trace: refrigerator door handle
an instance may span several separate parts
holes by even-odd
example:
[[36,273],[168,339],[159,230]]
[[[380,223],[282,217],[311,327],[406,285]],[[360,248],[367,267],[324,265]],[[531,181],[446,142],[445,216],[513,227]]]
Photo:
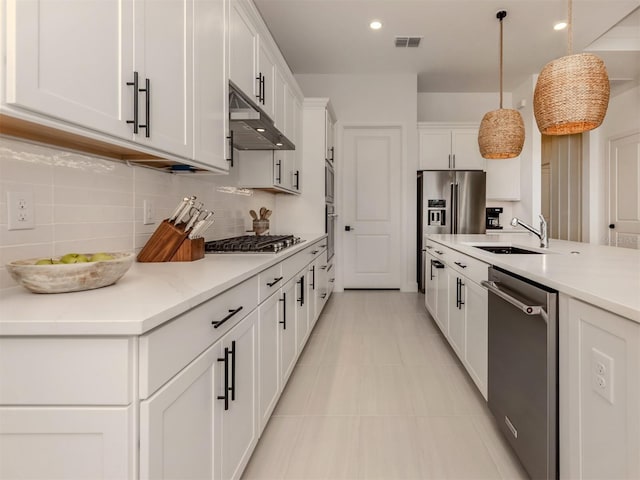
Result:
[[457,184],[451,183],[450,186],[450,193],[451,215],[451,227],[450,232],[453,234],[457,234],[458,230],[458,195]]
[[[459,183],[454,184],[455,206],[455,233],[458,234],[459,232]],[[455,156],[454,154],[454,158],[455,160]]]

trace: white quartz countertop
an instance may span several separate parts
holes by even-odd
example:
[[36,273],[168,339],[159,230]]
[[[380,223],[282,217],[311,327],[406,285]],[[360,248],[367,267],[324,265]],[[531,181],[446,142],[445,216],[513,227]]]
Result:
[[[548,249],[539,249],[539,238],[530,234],[510,234],[501,235],[427,235],[429,239],[482,261],[499,267],[557,290],[562,293],[584,301],[640,323],[640,250],[629,249],[550,239]],[[474,247],[474,245],[512,245],[547,252],[541,255],[531,254],[495,254]]]
[[326,236],[325,234],[299,235],[305,241],[276,254],[206,254],[204,259],[192,262],[134,263],[128,272],[114,285],[94,290],[57,294],[35,294],[22,287],[12,288],[0,293],[0,335],[136,335],[144,333],[253,276]]

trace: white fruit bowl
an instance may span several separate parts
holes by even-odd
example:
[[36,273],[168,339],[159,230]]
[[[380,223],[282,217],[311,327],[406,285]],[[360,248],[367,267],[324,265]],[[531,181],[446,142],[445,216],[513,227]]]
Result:
[[[112,285],[122,277],[132,265],[135,259],[135,253],[109,253],[114,259],[82,263],[39,265],[34,264],[42,258],[20,260],[8,263],[6,267],[13,279],[18,283],[34,293],[62,293],[89,290]],[[92,254],[84,254],[90,257]]]

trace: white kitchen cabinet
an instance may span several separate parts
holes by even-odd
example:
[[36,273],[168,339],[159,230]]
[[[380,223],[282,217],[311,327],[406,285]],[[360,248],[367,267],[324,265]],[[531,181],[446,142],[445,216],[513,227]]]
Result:
[[449,326],[449,267],[443,263],[441,268],[434,268],[436,279],[436,313],[434,319],[445,336],[448,336]]
[[486,160],[486,200],[507,201],[519,201],[521,196],[520,167],[521,164],[520,157],[501,160]]
[[445,170],[449,169],[464,170],[485,170],[485,160],[480,153],[477,141],[478,127],[463,126],[418,124],[419,140],[419,169],[426,170]]
[[437,259],[428,251],[434,247],[428,246],[425,258],[425,305],[430,314],[435,318],[437,309],[436,303],[437,301]]
[[223,409],[221,435],[220,478],[224,480],[240,478],[258,440],[260,433],[257,414],[258,390],[257,380],[258,376],[258,311],[255,310],[223,337],[221,347],[224,358],[225,349],[228,349],[227,362],[229,388],[228,392],[230,397],[228,410]]
[[217,478],[220,462],[219,448],[224,401],[216,397],[224,394],[224,374],[225,362],[221,341],[218,341],[195,360],[151,397],[140,403],[140,479],[172,479],[181,478],[190,479]]
[[280,334],[279,342],[280,350],[279,362],[280,368],[279,376],[280,380],[280,389],[283,389],[293,370],[297,356],[297,349],[296,326],[297,326],[296,315],[297,311],[296,306],[296,289],[297,276],[287,282],[282,288],[280,301],[282,307],[278,323]]
[[307,284],[308,282],[307,267],[306,267],[296,275],[296,320],[296,341],[298,354],[301,352],[307,340],[309,333],[309,298],[307,294]]
[[485,289],[467,278],[464,288],[463,296],[465,301],[465,346],[463,362],[469,374],[482,394],[487,400],[488,364],[488,294]]
[[447,337],[451,346],[459,358],[463,359],[465,350],[465,318],[466,306],[464,300],[464,294],[465,278],[450,270],[448,277],[449,301],[448,330]]
[[330,110],[326,110],[325,115],[325,159],[333,163],[335,159],[335,143],[334,139],[335,137],[334,128],[335,120]]
[[[276,74],[276,64],[271,53],[265,41],[259,41],[257,74],[256,79],[258,83],[258,91],[255,97],[256,101],[272,120],[274,119],[276,100],[276,88],[275,84]],[[279,102],[282,99],[278,98]]]
[[90,2],[79,0],[62,2],[9,0],[5,2],[6,42],[6,86],[4,102],[9,105],[128,139],[133,138],[132,127],[125,122],[133,117],[133,90],[125,84],[132,80],[134,52],[134,11],[133,2],[114,1]]
[[259,82],[256,78],[257,76],[256,66],[258,50],[258,34],[256,28],[238,0],[231,0],[231,6],[229,16],[229,79],[246,94],[252,98],[257,98]]
[[259,364],[259,420],[260,432],[264,429],[278,400],[280,383],[279,374],[279,355],[280,327],[279,323],[281,307],[280,296],[277,294],[273,294],[259,306],[259,346],[258,350]]
[[239,186],[246,188],[255,188],[270,191],[273,193],[286,193],[295,194],[300,193],[293,187],[290,177],[291,169],[289,160],[291,157],[287,156],[285,151],[251,151],[247,150],[240,153],[237,163]]
[[560,479],[588,479],[601,478],[634,479],[640,478],[640,423],[639,419],[640,391],[640,327],[637,323],[562,294],[559,297],[559,363]]
[[318,318],[320,312],[318,307],[317,296],[317,274],[318,264],[317,260],[315,260],[309,264],[307,273],[308,283],[307,287],[308,309],[308,315],[309,331],[312,331]]

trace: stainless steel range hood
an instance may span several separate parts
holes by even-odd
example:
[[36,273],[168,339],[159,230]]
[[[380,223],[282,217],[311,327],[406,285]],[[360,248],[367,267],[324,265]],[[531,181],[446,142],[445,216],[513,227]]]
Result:
[[230,129],[233,133],[233,146],[240,150],[295,150],[295,145],[276,128],[273,121],[256,103],[233,83],[229,81],[229,119]]

